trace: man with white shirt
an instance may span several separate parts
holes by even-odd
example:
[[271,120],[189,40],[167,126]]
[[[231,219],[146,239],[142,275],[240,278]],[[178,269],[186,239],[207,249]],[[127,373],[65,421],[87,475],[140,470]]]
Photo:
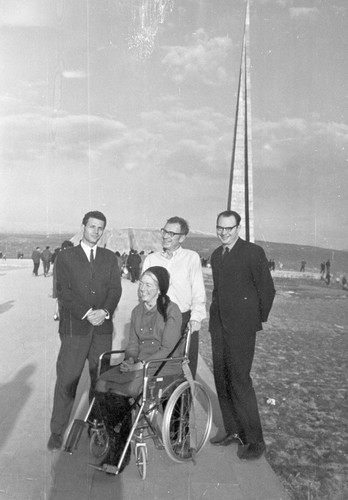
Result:
[[163,250],[162,252],[155,252],[148,255],[145,260],[143,266],[143,272],[148,268],[152,266],[161,266],[166,268],[170,275],[170,285],[168,291],[168,295],[172,301],[178,305],[183,317],[182,327],[182,331],[184,331],[188,322],[192,332],[189,356],[191,372],[195,378],[198,360],[199,340],[199,332],[202,320],[206,317],[206,309],[205,307],[206,297],[201,262],[198,253],[189,249],[185,249],[181,246],[190,230],[187,221],[180,217],[175,216],[168,219],[164,228],[161,229]]
[[79,245],[59,253],[56,259],[57,293],[60,306],[59,329],[61,345],[57,361],[57,376],[51,422],[51,435],[48,442],[48,449],[53,450],[61,448],[64,432],[68,424],[78,384],[86,359],[88,359],[91,382],[90,399],[92,399],[95,386],[99,357],[104,351],[111,350],[113,326],[112,316],[121,296],[121,284],[117,256],[112,252],[104,248],[98,247],[98,242],[102,236],[106,225],[106,218],[100,211],[87,212],[83,219],[83,236]]

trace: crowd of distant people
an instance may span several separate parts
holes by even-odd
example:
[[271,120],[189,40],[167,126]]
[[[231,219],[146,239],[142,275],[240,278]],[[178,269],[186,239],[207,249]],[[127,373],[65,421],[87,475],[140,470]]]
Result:
[[[141,275],[143,263],[147,255],[154,252],[152,250],[146,253],[144,250],[139,251],[135,249],[130,249],[130,253],[115,251],[117,258],[120,272],[122,277],[127,279],[134,283],[138,282]],[[55,249],[52,253],[49,248],[51,247],[47,246],[42,252],[39,246],[32,252],[33,268],[33,276],[37,276],[41,262],[43,266],[43,275],[47,277],[57,255],[62,250],[62,246]],[[331,270],[331,263],[329,259],[320,263],[320,280],[324,281],[326,285],[330,285],[333,277]],[[348,290],[347,279],[345,275],[340,278],[336,277],[336,284],[340,283],[343,290]],[[211,267],[210,260],[210,256],[200,256],[201,263],[202,267]],[[276,271],[276,260],[271,257],[268,261],[268,267],[270,271]],[[300,265],[300,272],[305,272],[307,262],[302,258]],[[24,253],[20,251],[17,254],[17,259],[24,259]],[[6,260],[6,254],[0,251],[0,260]],[[284,265],[283,262],[279,261],[277,267],[282,271]]]

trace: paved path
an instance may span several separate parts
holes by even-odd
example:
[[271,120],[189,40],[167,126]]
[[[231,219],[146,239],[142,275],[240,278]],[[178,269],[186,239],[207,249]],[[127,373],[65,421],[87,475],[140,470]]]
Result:
[[[53,321],[54,301],[51,297],[52,278],[36,277],[31,276],[31,261],[0,263],[0,333],[1,337],[0,390],[0,500],[132,500],[138,498],[145,500],[199,500],[288,500],[287,496],[265,458],[251,463],[241,461],[237,458],[235,445],[222,449],[216,448],[208,444],[197,459],[197,464],[177,464],[170,460],[164,451],[155,450],[150,443],[149,450],[148,474],[145,481],[141,480],[133,460],[120,476],[114,477],[91,469],[87,464],[93,460],[89,453],[86,432],[82,437],[77,451],[71,456],[63,452],[49,452],[46,448],[49,432],[49,424],[55,378],[55,362],[59,347],[59,337],[57,333],[57,323]],[[126,337],[127,325],[129,313],[136,300],[136,286],[127,281],[123,281],[124,292],[119,308],[116,325],[118,336]],[[198,376],[208,385],[214,404],[214,424],[211,434],[215,434],[221,422],[211,373],[200,358]],[[88,377],[85,371],[78,392],[80,397],[84,395]]]

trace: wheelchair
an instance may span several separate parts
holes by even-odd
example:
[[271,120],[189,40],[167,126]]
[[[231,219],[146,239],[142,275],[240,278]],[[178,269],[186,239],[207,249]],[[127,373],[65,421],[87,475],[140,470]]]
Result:
[[[170,357],[150,360],[144,363],[143,370],[143,389],[137,398],[129,398],[130,408],[132,415],[132,426],[121,455],[116,466],[107,464],[101,466],[89,464],[92,468],[116,475],[122,472],[127,452],[130,446],[134,454],[137,468],[142,479],[146,478],[148,458],[147,442],[151,439],[156,449],[164,449],[169,457],[174,461],[179,463],[191,461],[195,462],[196,457],[202,450],[208,440],[212,424],[212,404],[207,391],[203,385],[193,379],[189,366],[188,356],[191,332],[187,330],[180,341],[185,342],[184,356],[179,357]],[[84,420],[75,420],[68,434],[65,446],[65,451],[71,454],[76,449],[83,430],[87,425],[90,438],[89,448],[92,455],[99,459],[105,456],[110,444],[104,423],[89,419],[94,405],[93,399]],[[175,380],[168,384],[165,376],[161,376],[160,370],[167,363],[181,363],[182,371]],[[99,358],[98,373],[98,378],[104,358],[124,351],[113,351],[104,352]],[[153,375],[149,375],[149,370],[152,365],[159,366]]]

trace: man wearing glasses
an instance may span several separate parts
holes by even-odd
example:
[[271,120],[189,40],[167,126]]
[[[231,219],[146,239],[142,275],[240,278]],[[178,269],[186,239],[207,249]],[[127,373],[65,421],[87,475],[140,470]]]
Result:
[[217,446],[226,446],[234,442],[239,443],[237,455],[241,459],[257,459],[265,452],[266,446],[264,442],[257,402],[250,375],[255,350],[256,332],[262,329],[262,322],[266,322],[273,303],[275,291],[264,250],[259,246],[239,238],[241,216],[235,211],[225,211],[218,214],[216,230],[222,245],[213,252],[211,259],[214,286],[210,311],[209,329],[212,340],[212,350],[215,382],[223,419],[226,435],[222,437],[217,436],[211,439],[211,443]]
[[161,266],[166,268],[170,275],[170,285],[168,291],[168,295],[172,301],[178,305],[182,315],[182,333],[185,329],[189,322],[192,334],[189,355],[191,372],[195,378],[197,368],[199,344],[199,330],[201,325],[201,321],[206,317],[206,311],[205,307],[206,297],[201,262],[198,253],[189,249],[185,249],[181,246],[190,230],[187,221],[180,217],[175,216],[168,219],[165,226],[161,229],[163,250],[162,252],[155,252],[147,256],[143,265],[143,272],[148,268],[152,266]]

